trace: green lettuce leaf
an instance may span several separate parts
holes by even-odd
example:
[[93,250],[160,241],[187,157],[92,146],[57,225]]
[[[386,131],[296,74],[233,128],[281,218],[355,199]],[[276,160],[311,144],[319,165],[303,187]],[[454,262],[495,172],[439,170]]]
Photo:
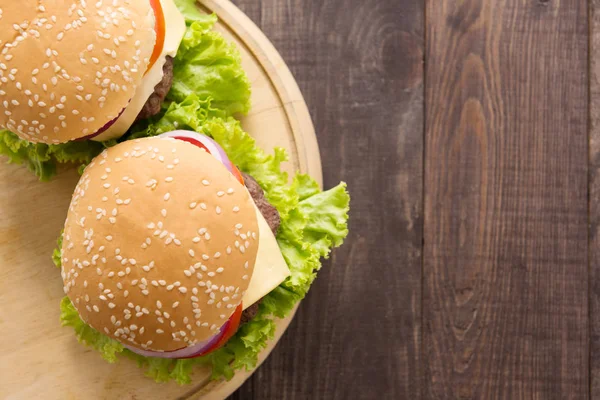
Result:
[[57,241],[57,247],[53,250],[52,259],[54,264],[59,268],[61,267],[62,261],[61,251],[62,247],[63,239],[63,234],[62,231]]
[[43,181],[48,181],[57,173],[57,164],[66,163],[72,163],[87,164],[105,148],[113,144],[113,141],[103,143],[90,141],[85,141],[69,142],[65,144],[57,145],[37,144],[28,142],[21,139],[13,133],[6,130],[0,130],[0,154],[8,156],[8,163],[24,164],[36,175]]
[[173,101],[180,102],[194,93],[202,99],[212,98],[212,103],[214,107],[224,111],[230,115],[237,113],[248,113],[250,105],[250,84],[246,74],[241,67],[241,58],[238,50],[235,45],[226,41],[221,34],[211,30],[216,20],[216,15],[211,18],[203,21],[194,21],[187,30],[178,51],[174,66],[174,81],[168,98]]
[[120,343],[95,330],[81,320],[77,311],[70,301],[68,297],[64,297],[61,302],[60,306],[61,310],[60,318],[63,326],[70,326],[74,328],[77,337],[80,342],[90,346],[99,352],[104,359],[110,363],[116,362],[117,358],[117,354],[122,352],[124,348]]
[[202,13],[199,8],[197,0],[175,0],[175,4],[186,20],[188,25],[196,21],[201,21],[212,20],[213,16]]
[[[227,118],[236,113],[246,113],[250,107],[250,83],[242,68],[240,55],[234,45],[226,41],[222,35],[212,30],[217,20],[216,16],[201,13],[193,0],[177,0],[177,4],[184,15],[188,26],[174,63],[174,73],[173,86],[164,105],[166,111],[172,102],[181,103],[193,92],[202,101],[206,102],[211,99],[211,108],[204,108],[205,112],[209,112],[213,116]],[[21,139],[16,135],[6,130],[0,130],[0,154],[7,156],[10,163],[24,164],[43,181],[49,181],[57,172],[57,166],[64,163],[87,164],[105,148],[114,145],[117,141],[110,141],[102,143],[91,141],[76,141],[57,145],[35,144]],[[149,120],[137,123],[120,141],[129,139],[133,131],[138,132],[144,130],[150,124],[162,120],[162,114]],[[181,114],[189,112],[182,108]]]

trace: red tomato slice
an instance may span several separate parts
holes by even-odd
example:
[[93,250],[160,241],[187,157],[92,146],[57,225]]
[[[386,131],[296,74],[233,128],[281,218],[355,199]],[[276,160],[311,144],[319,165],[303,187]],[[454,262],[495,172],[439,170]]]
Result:
[[245,182],[243,177],[241,173],[237,167],[232,163],[233,174],[243,186],[244,184],[245,186]]
[[225,331],[219,340],[212,346],[197,356],[202,356],[210,353],[218,349],[224,345],[237,331],[239,327],[243,309],[241,302],[233,314],[230,318],[228,325]]
[[162,52],[164,45],[166,30],[166,26],[164,14],[160,0],[149,0],[152,8],[154,9],[156,23],[155,27],[156,37],[156,41],[152,55],[151,55],[149,64],[146,72],[149,71],[156,62]]
[[227,326],[220,339],[211,346],[202,352],[195,355],[182,358],[194,358],[206,355],[218,349],[224,345],[237,331],[239,327],[243,310],[241,302],[232,315],[227,323]]

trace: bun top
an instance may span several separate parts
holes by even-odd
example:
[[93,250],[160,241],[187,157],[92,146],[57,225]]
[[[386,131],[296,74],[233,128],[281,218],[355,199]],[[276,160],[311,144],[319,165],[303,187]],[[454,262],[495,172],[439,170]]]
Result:
[[83,320],[97,330],[130,346],[150,351],[172,351],[197,344],[215,335],[236,309],[248,287],[254,268],[258,248],[259,232],[255,207],[247,190],[218,160],[202,149],[186,142],[168,138],[149,138],[124,142],[103,152],[85,170],[74,192],[65,224],[62,251],[62,273],[65,291]]
[[0,93],[0,125],[31,142],[60,143],[91,135],[120,114],[134,94],[146,71],[156,40],[154,13],[149,0],[78,0],[53,1],[40,3],[36,0],[4,1],[0,8]]

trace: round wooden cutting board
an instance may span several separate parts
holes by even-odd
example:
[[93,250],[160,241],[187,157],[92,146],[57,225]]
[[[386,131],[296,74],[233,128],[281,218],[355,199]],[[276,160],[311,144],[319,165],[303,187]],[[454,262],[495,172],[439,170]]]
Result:
[[[106,363],[98,353],[78,343],[71,328],[61,328],[59,321],[59,303],[63,295],[60,273],[52,264],[50,257],[65,218],[72,191],[79,177],[73,168],[63,171],[50,183],[39,182],[25,167],[0,163],[0,399],[187,399],[192,398],[223,399],[237,389],[252,373],[241,371],[229,382],[209,380],[210,371],[197,369],[192,385],[157,384],[144,376],[142,371],[130,360],[124,359],[113,365]],[[284,167],[290,173],[297,171],[308,173],[321,183],[322,177],[318,147],[309,113],[295,81],[282,59],[264,35],[243,13],[227,0],[205,0],[201,6],[205,11],[217,13],[220,20],[217,29],[238,45],[253,88],[253,109],[242,121],[244,127],[267,151],[276,146],[287,148],[291,160]],[[291,321],[291,317],[279,321],[276,337],[261,356],[261,362],[268,355]]]

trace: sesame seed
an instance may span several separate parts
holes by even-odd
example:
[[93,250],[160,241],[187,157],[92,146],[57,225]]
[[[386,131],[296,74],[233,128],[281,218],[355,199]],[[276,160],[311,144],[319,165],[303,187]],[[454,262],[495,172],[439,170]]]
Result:
[[183,294],[185,294],[187,292],[187,288],[183,287],[179,287],[178,290]]

